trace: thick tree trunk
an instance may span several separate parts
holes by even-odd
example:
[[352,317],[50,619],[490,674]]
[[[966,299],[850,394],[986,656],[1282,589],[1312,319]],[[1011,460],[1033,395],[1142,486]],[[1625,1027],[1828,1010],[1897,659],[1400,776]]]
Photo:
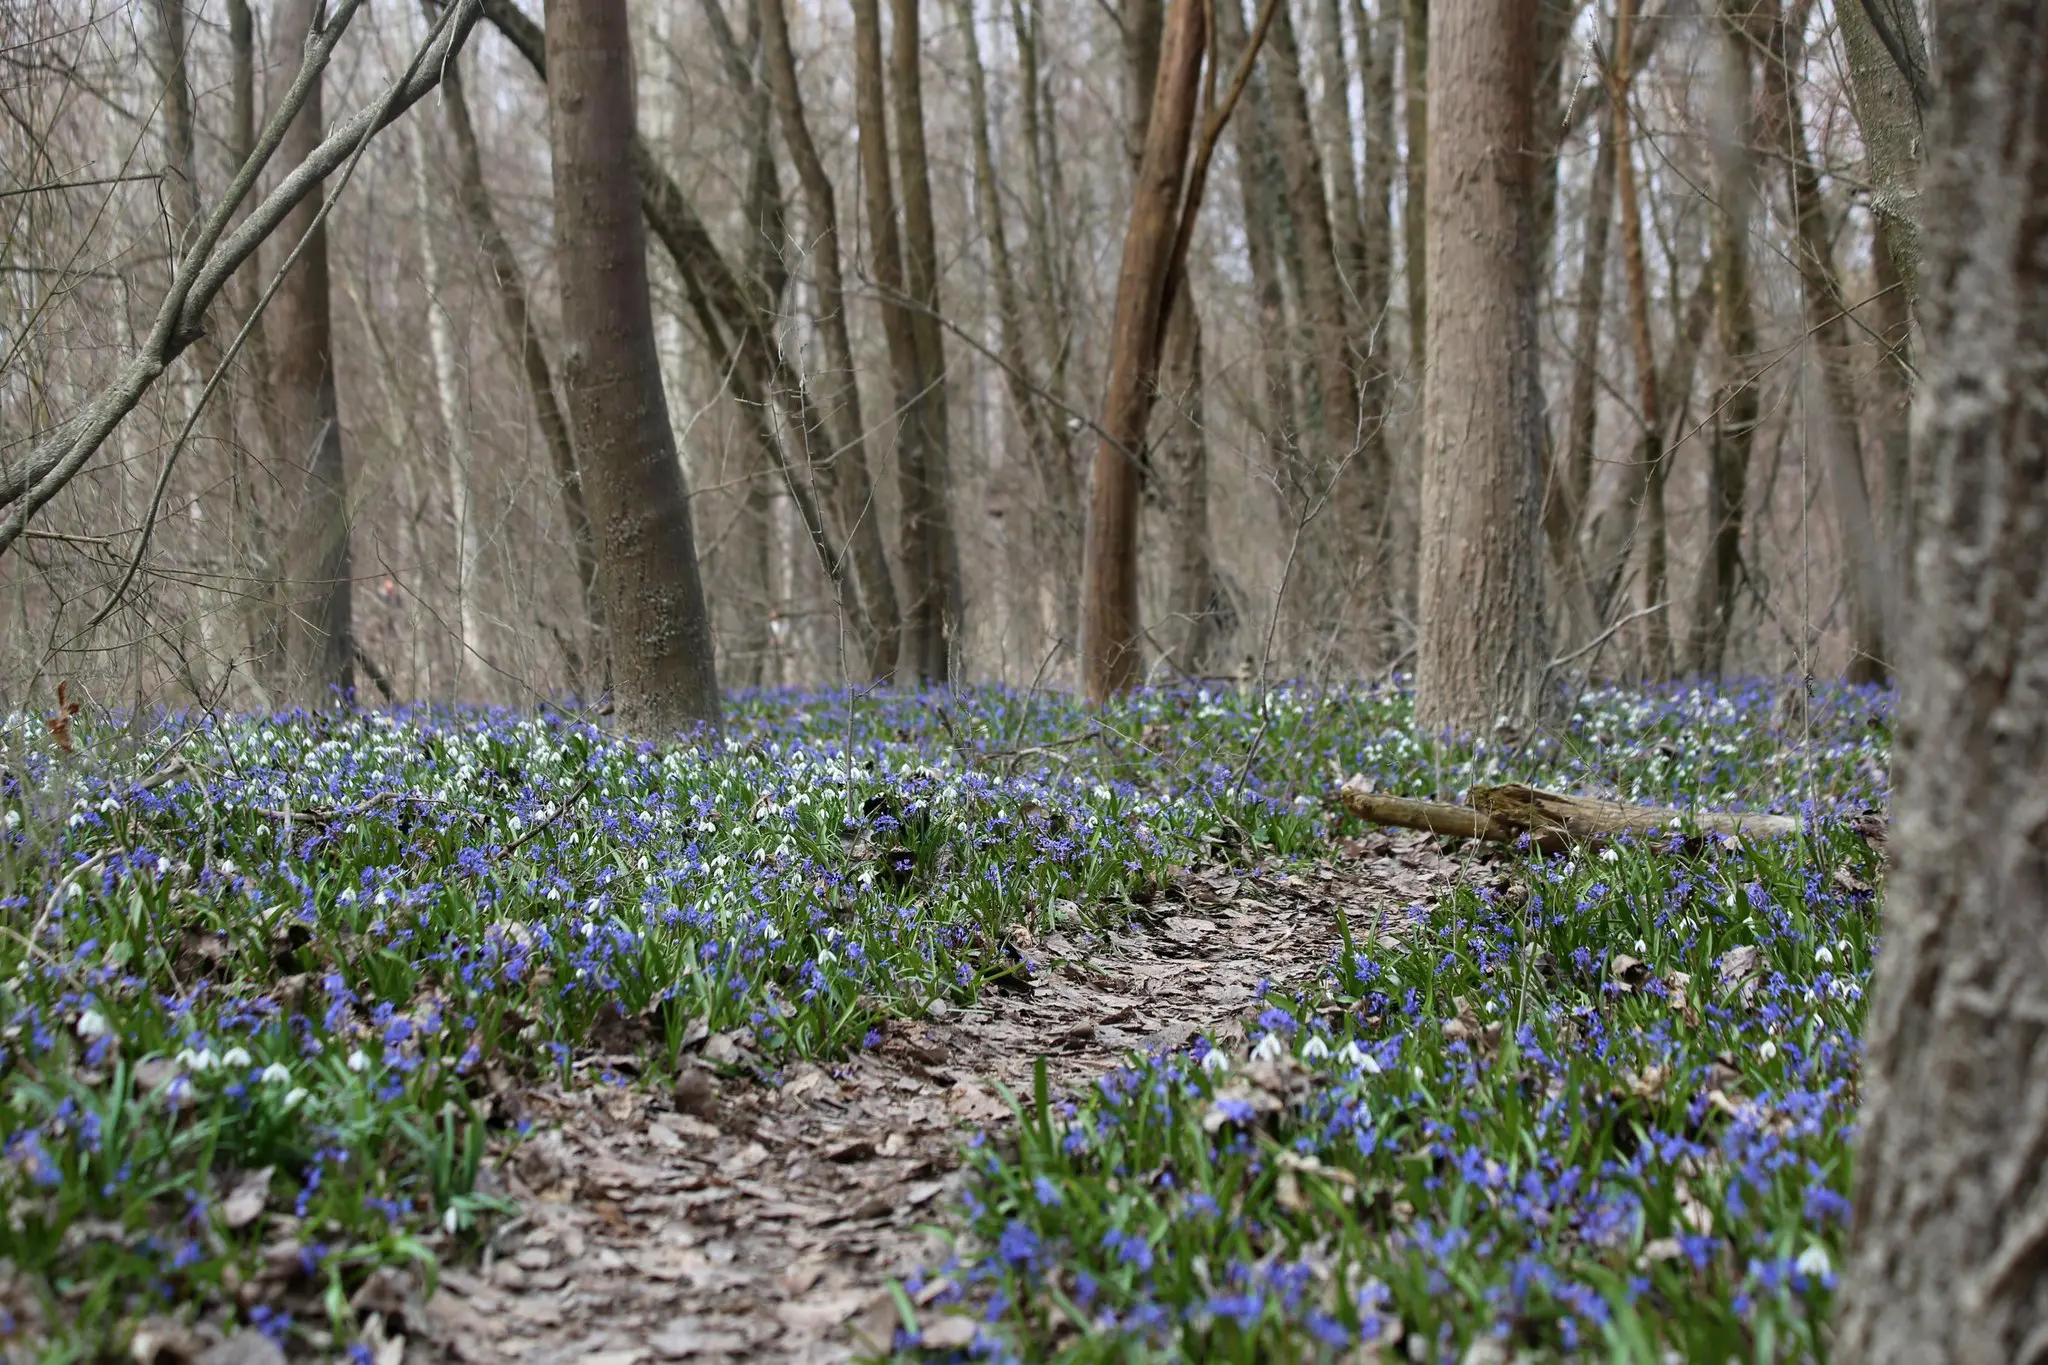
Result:
[[565,340],[564,390],[599,553],[606,619],[611,623],[617,717],[626,731],[658,738],[700,725],[715,730],[722,719],[710,627],[698,573],[688,495],[670,427],[654,340],[639,189],[634,172],[635,121],[625,0],[550,0],[546,14],[551,68],[549,95],[557,263]]
[[923,118],[919,0],[891,0],[890,90],[903,215],[903,252],[908,321],[916,350],[919,381],[917,400],[906,419],[921,426],[922,463],[907,476],[903,502],[921,524],[904,535],[905,554],[917,546],[925,589],[910,605],[907,638],[913,663],[921,680],[942,685],[951,679],[953,646],[961,625],[961,572],[951,514],[947,371],[938,292],[938,259]]
[[1707,542],[1695,581],[1688,666],[1693,673],[1714,676],[1723,670],[1739,570],[1748,473],[1759,409],[1754,357],[1758,343],[1748,268],[1748,240],[1754,189],[1755,126],[1749,44],[1734,7],[1745,0],[1723,0],[1721,7],[1721,100],[1728,125],[1716,132],[1716,212],[1714,220],[1715,326],[1722,371],[1715,397],[1707,486]]
[[539,432],[547,451],[573,553],[586,623],[602,637],[604,628],[603,606],[596,579],[596,553],[569,427],[556,396],[552,369],[531,310],[524,273],[498,222],[483,175],[481,154],[458,66],[451,64],[442,81],[443,101],[456,154],[456,196],[497,299],[501,342],[520,368]]
[[817,379],[818,400],[833,450],[812,464],[822,492],[836,508],[841,535],[849,539],[862,596],[873,628],[867,663],[871,678],[888,678],[896,667],[901,631],[898,602],[888,561],[867,453],[866,434],[847,319],[836,192],[811,134],[804,108],[782,0],[759,0],[767,81],[798,178],[813,241],[808,255],[818,296],[818,324],[827,368]]
[[1903,652],[1893,871],[1884,906],[1884,940],[1865,1030],[1852,1246],[1833,1356],[1847,1365],[1989,1365],[2040,1361],[2048,1351],[2048,1048],[2042,1047],[2048,1000],[2041,945],[2048,941],[2048,857],[2040,776],[2048,766],[2048,432],[2040,418],[2048,385],[2048,10],[2028,0],[1940,10],[1938,100],[1930,122],[1922,308],[1926,344],[1916,422],[1934,493],[1917,546],[1909,645]]
[[1427,37],[1435,72],[1429,134],[1427,288],[1435,313],[1427,334],[1416,721],[1426,732],[1491,730],[1499,720],[1526,726],[1544,715],[1546,660],[1540,542],[1542,420],[1537,380],[1536,270],[1532,252],[1534,8],[1520,0],[1434,0]]
[[1100,435],[1094,462],[1083,594],[1083,681],[1089,699],[1099,702],[1136,684],[1141,674],[1136,542],[1141,464],[1161,344],[1161,306],[1180,222],[1182,192],[1199,99],[1207,23],[1201,0],[1172,0],[1121,264]]
[[1174,670],[1182,676],[1198,675],[1230,615],[1213,560],[1209,519],[1209,461],[1203,395],[1202,327],[1192,296],[1184,290],[1177,295],[1167,319],[1158,387],[1164,420],[1153,465],[1161,490],[1156,505],[1163,509],[1169,545],[1165,596],[1169,622],[1162,641]]
[[[294,535],[280,565],[284,684],[289,694],[305,704],[322,705],[353,690],[354,677],[350,569],[350,520],[334,366],[326,230],[320,227],[264,314],[273,362],[272,390],[278,411],[278,462],[299,472]],[[294,73],[305,36],[324,10],[318,0],[281,0],[275,15],[274,66]],[[324,135],[321,84],[317,79],[307,100],[279,143],[278,156],[283,165],[296,165],[318,146]],[[318,195],[305,198],[281,223],[278,238],[295,245],[314,224],[321,204]]]

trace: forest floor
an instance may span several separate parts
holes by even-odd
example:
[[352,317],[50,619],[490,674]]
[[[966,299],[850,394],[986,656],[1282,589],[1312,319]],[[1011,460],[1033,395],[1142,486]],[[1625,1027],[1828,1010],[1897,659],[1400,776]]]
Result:
[[[1399,688],[1144,692],[1098,711],[1046,694],[742,695],[714,748],[628,744],[573,714],[420,709],[204,720],[14,716],[0,730],[0,1356],[217,1365],[277,1362],[833,1360],[890,1352],[928,1360],[1800,1359],[1823,1356],[1847,1200],[1862,992],[1875,951],[1890,724],[1886,694],[1749,685],[1585,693],[1555,733],[1449,744],[1416,736]],[[1669,830],[1549,855],[1360,826],[1333,798],[1352,773],[1386,794],[1453,798],[1472,783],[1512,780],[1688,810],[1770,809],[1802,816],[1801,833],[1775,842]]]
[[[1322,973],[1338,947],[1338,902],[1356,924],[1377,924],[1391,946],[1409,919],[1405,907],[1432,900],[1460,876],[1491,876],[1497,855],[1450,857],[1424,834],[1351,841],[1352,853],[1287,871],[1220,865],[1177,877],[1145,915],[1085,944],[1056,931],[1033,944],[1034,984],[925,1021],[890,1021],[878,1046],[841,1064],[799,1064],[772,1090],[738,1080],[715,1088],[550,1087],[527,1097],[547,1136],[521,1147],[505,1178],[526,1216],[497,1230],[473,1271],[443,1271],[440,1294],[412,1317],[422,1335],[462,1361],[605,1362],[738,1358],[834,1361],[891,1341],[900,1313],[887,1287],[947,1258],[947,1241],[932,1230],[963,1186],[962,1142],[1013,1117],[1003,1093],[1030,1096],[1035,1059],[1047,1057],[1054,1091],[1084,1090],[1134,1052],[1177,1051],[1198,1036],[1246,1049],[1263,985],[1297,990]],[[592,1059],[626,1069],[629,1059]]]

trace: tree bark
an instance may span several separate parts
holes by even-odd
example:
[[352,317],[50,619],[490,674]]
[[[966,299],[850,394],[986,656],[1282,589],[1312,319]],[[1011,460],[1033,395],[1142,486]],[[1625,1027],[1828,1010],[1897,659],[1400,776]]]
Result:
[[433,227],[434,197],[428,181],[425,128],[416,120],[409,129],[410,157],[427,313],[427,330],[435,404],[445,438],[445,470],[454,544],[453,592],[458,652],[452,690],[459,696],[466,683],[478,675],[482,664],[481,613],[476,597],[480,543],[471,482],[473,446],[463,400],[462,381],[452,320],[445,304],[446,283]]
[[1424,732],[1491,730],[1502,719],[1515,726],[1536,722],[1548,711],[1540,533],[1542,421],[1537,377],[1536,272],[1532,244],[1535,7],[1520,0],[1434,0],[1427,37],[1435,68],[1428,148],[1427,289],[1435,308],[1424,369],[1424,453],[1416,716]]
[[850,540],[855,567],[873,630],[867,663],[870,678],[888,678],[896,667],[901,631],[897,596],[887,556],[867,453],[866,434],[847,319],[836,194],[811,133],[804,109],[782,0],[759,0],[767,80],[799,183],[813,239],[810,253],[826,367],[817,384],[819,405],[831,436],[832,452],[813,466],[823,492],[835,504],[842,536]]
[[1403,0],[1403,78],[1406,151],[1404,190],[1404,246],[1411,371],[1420,383],[1427,352],[1427,198],[1429,174],[1429,108],[1430,0]]
[[907,633],[913,662],[922,681],[944,686],[951,678],[953,645],[960,627],[961,573],[950,511],[949,437],[947,369],[940,319],[936,233],[932,206],[921,90],[921,33],[919,0],[891,0],[890,90],[903,215],[902,232],[907,318],[916,350],[919,381],[917,400],[906,419],[921,426],[921,462],[907,473],[903,502],[921,524],[903,535],[906,553],[917,546],[925,590],[911,605]]
[[523,269],[499,226],[483,175],[481,154],[458,67],[452,62],[443,77],[443,100],[456,155],[456,196],[497,299],[502,345],[519,366],[556,485],[564,523],[569,533],[586,623],[602,636],[604,629],[603,606],[596,579],[596,552],[569,427],[556,396],[552,368],[531,309]]
[[1572,633],[1588,636],[1600,630],[1599,613],[1593,605],[1587,563],[1579,542],[1592,490],[1597,424],[1597,385],[1617,163],[1611,125],[1601,134],[1590,181],[1585,216],[1585,240],[1574,308],[1573,357],[1567,404],[1566,436],[1561,460],[1554,459],[1545,481],[1544,528]]
[[1201,0],[1172,0],[1122,256],[1101,427],[1094,463],[1083,595],[1083,681],[1089,699],[1099,702],[1136,684],[1141,674],[1136,542],[1141,464],[1161,344],[1161,307],[1180,223],[1182,189],[1199,100],[1207,24]]
[[1855,96],[1857,120],[1866,150],[1866,174],[1872,188],[1871,207],[1909,308],[1916,294],[1920,249],[1917,196],[1923,120],[1915,85],[1924,86],[1927,55],[1917,8],[1910,0],[1847,0],[1836,7]]
[[1748,0],[1721,0],[1721,100],[1728,125],[1717,131],[1713,269],[1715,276],[1715,325],[1722,375],[1713,403],[1713,431],[1707,469],[1707,543],[1695,581],[1688,666],[1693,673],[1714,677],[1723,671],[1740,565],[1748,472],[1759,410],[1755,361],[1757,337],[1748,266],[1748,240],[1754,191],[1755,122],[1749,44],[1737,7]]
[[1888,675],[1887,641],[1897,579],[1872,508],[1858,432],[1845,301],[1833,255],[1833,231],[1816,168],[1809,156],[1800,104],[1790,82],[1800,37],[1782,18],[1773,27],[1766,66],[1765,105],[1772,112],[1785,165],[1796,238],[1794,253],[1802,281],[1802,296],[1810,344],[1815,348],[1819,372],[1821,445],[1844,562],[1844,588],[1849,610],[1850,680],[1876,682]]
[[2048,385],[2048,10],[2024,0],[1940,10],[1938,98],[1930,121],[1922,307],[1925,342],[1916,424],[1934,493],[1916,549],[1909,645],[1902,653],[1894,869],[1884,905],[1884,938],[1865,1028],[1852,1241],[1833,1356],[1849,1365],[1977,1365],[2040,1361],[2048,1350],[2048,1190],[2041,1156],[2048,1143],[2048,979],[2041,962],[2048,931],[2048,856],[2040,775],[2048,763],[2048,432],[2040,420]]
[[[1318,427],[1308,461],[1310,497],[1326,504],[1311,529],[1312,559],[1325,581],[1314,585],[1337,621],[1372,557],[1372,543],[1379,528],[1378,472],[1366,468],[1355,375],[1350,362],[1352,323],[1324,186],[1324,173],[1300,67],[1300,46],[1285,3],[1275,9],[1268,41],[1268,64],[1279,153],[1285,174],[1288,211],[1295,227],[1303,271],[1301,307],[1307,323],[1320,403]],[[1336,174],[1349,177],[1348,148]]]
[[616,713],[622,729],[653,738],[701,726],[714,733],[722,718],[710,626],[699,579],[688,495],[673,440],[654,340],[639,189],[634,168],[635,118],[625,0],[549,0],[546,16],[551,67],[549,95],[557,263],[565,339],[564,389],[597,542],[607,621],[612,625]]
[[[319,226],[264,315],[273,361],[272,391],[278,410],[279,462],[299,470],[294,536],[281,564],[285,689],[305,705],[324,705],[353,691],[354,677],[350,568],[350,517],[335,377],[326,230]],[[273,37],[275,66],[293,72],[306,34],[322,15],[320,0],[279,0]],[[287,130],[277,152],[289,165],[304,160],[323,140],[321,81],[317,78],[305,103]],[[308,195],[279,224],[284,242],[296,243],[317,220],[319,196]]]

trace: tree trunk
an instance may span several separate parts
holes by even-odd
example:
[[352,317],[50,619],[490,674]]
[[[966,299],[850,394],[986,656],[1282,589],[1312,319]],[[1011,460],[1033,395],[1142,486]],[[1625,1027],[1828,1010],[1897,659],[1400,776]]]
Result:
[[1597,384],[1617,162],[1611,124],[1600,137],[1589,187],[1585,221],[1585,242],[1574,307],[1573,353],[1562,461],[1554,459],[1546,478],[1543,523],[1564,601],[1562,605],[1573,636],[1590,636],[1602,628],[1592,601],[1587,564],[1579,543],[1592,490],[1597,424]]
[[673,440],[654,340],[639,192],[634,166],[635,118],[625,0],[549,0],[546,17],[552,69],[549,94],[557,264],[565,340],[564,390],[598,547],[606,617],[612,628],[617,717],[627,732],[661,738],[699,725],[715,731],[721,716],[712,639],[698,572],[688,495]]
[[1427,348],[1427,209],[1429,128],[1428,105],[1430,33],[1430,0],[1403,0],[1403,78],[1406,151],[1404,215],[1404,246],[1411,372],[1421,383]]
[[445,441],[445,469],[454,543],[453,591],[458,651],[452,693],[459,698],[466,681],[483,676],[481,613],[476,598],[476,572],[480,548],[471,481],[473,450],[463,399],[461,374],[453,325],[445,304],[445,281],[433,227],[434,198],[427,178],[425,126],[416,120],[409,129],[410,157],[426,304],[428,341],[436,406]]
[[1846,0],[1835,7],[1846,50],[1859,127],[1866,150],[1866,174],[1872,188],[1871,207],[1909,309],[1917,291],[1920,249],[1917,200],[1923,112],[1918,101],[1926,92],[1926,46],[1916,6],[1909,0]]
[[498,222],[483,176],[481,155],[458,66],[451,64],[442,81],[443,101],[456,154],[456,197],[497,298],[502,345],[520,368],[543,444],[547,451],[573,553],[586,624],[602,637],[604,630],[603,606],[596,579],[596,551],[567,420],[558,404],[551,367],[536,323],[532,316],[524,273]]
[[1833,230],[1814,163],[1809,159],[1801,109],[1790,82],[1800,36],[1781,20],[1775,24],[1766,69],[1766,107],[1772,111],[1784,160],[1796,233],[1794,253],[1800,272],[1809,343],[1814,347],[1819,371],[1821,444],[1844,560],[1844,588],[1849,610],[1850,680],[1862,682],[1881,681],[1888,671],[1886,644],[1896,578],[1873,513],[1857,427],[1845,302],[1833,256]]
[[813,466],[822,490],[836,507],[842,535],[850,539],[855,569],[873,630],[867,663],[870,678],[887,678],[895,670],[901,635],[898,602],[886,552],[867,454],[866,434],[847,320],[836,195],[806,119],[782,0],[759,0],[767,80],[797,175],[813,240],[810,252],[826,370],[817,380],[818,402],[831,437],[831,454]]
[[[1592,598],[1596,621],[1609,616],[1641,511],[1640,502],[1663,458],[1664,423],[1651,321],[1647,269],[1643,247],[1640,206],[1632,158],[1632,112],[1629,100],[1630,80],[1626,66],[1616,61],[1606,73],[1612,114],[1607,129],[1614,142],[1616,180],[1627,303],[1637,387],[1637,414],[1641,429],[1635,462],[1623,468],[1622,492],[1603,510],[1607,513],[1595,524],[1591,559],[1593,575]],[[1633,27],[1633,0],[1617,0],[1614,51],[1629,51]]]
[[920,425],[921,460],[915,470],[907,466],[904,505],[922,524],[904,534],[905,552],[917,546],[925,590],[910,606],[908,637],[912,660],[922,681],[943,685],[951,679],[953,645],[960,627],[961,573],[950,511],[949,442],[947,375],[938,290],[938,260],[923,120],[919,0],[891,0],[890,90],[903,215],[903,252],[908,321],[917,353],[918,391],[906,420]]
[[[270,333],[280,465],[300,470],[294,533],[281,565],[285,687],[289,694],[307,705],[324,705],[352,691],[354,680],[350,569],[350,519],[335,377],[326,230],[319,227],[273,299],[263,321]],[[284,72],[295,72],[304,38],[324,11],[318,0],[279,0],[273,37],[274,65]],[[278,158],[286,166],[298,164],[323,138],[322,83],[317,77],[306,102],[278,145]],[[303,200],[280,223],[279,241],[295,245],[315,223],[321,200],[316,194]]]
[[1523,726],[1543,717],[1546,667],[1540,539],[1542,421],[1537,379],[1536,274],[1532,245],[1535,8],[1521,0],[1434,0],[1427,37],[1436,72],[1429,142],[1426,285],[1437,314],[1427,332],[1416,716],[1425,733],[1490,731],[1500,719]]
[[[1279,234],[1273,199],[1265,192],[1265,169],[1278,159],[1272,145],[1270,102],[1262,74],[1255,70],[1245,97],[1246,107],[1230,129],[1235,151],[1257,332],[1253,340],[1259,356],[1263,381],[1258,422],[1276,484],[1292,496],[1283,496],[1283,515],[1292,523],[1305,499],[1295,480],[1299,413],[1287,351],[1287,317],[1281,276]],[[1219,62],[1234,68],[1249,41],[1240,0],[1223,0],[1216,6]]]
[[1723,378],[1713,400],[1713,432],[1708,461],[1707,542],[1695,582],[1688,667],[1693,673],[1715,677],[1722,672],[1734,605],[1749,466],[1760,405],[1754,363],[1757,339],[1748,268],[1748,240],[1754,185],[1755,126],[1748,40],[1735,7],[1746,0],[1721,0],[1721,102],[1729,125],[1716,131],[1716,212],[1714,220],[1715,326]]
[[[1307,445],[1305,492],[1309,506],[1321,508],[1303,540],[1308,550],[1304,587],[1315,608],[1318,632],[1324,639],[1356,639],[1355,599],[1375,560],[1382,515],[1381,470],[1369,466],[1351,354],[1354,328],[1324,187],[1324,172],[1300,67],[1300,47],[1285,3],[1276,7],[1267,42],[1275,129],[1302,269],[1301,302],[1317,384],[1319,422]],[[1348,147],[1335,174],[1348,180],[1351,162]]]
[[1893,871],[1884,904],[1884,935],[1864,1038],[1852,1244],[1833,1358],[1854,1365],[1984,1365],[2040,1361],[2048,1347],[2048,1189],[2041,1157],[2048,1140],[2048,1051],[2042,1045],[2048,986],[2040,959],[2048,934],[2048,863],[2040,779],[2048,761],[2048,437],[2038,415],[2048,398],[2048,266],[2041,249],[2048,206],[2048,10],[2027,0],[1942,9],[1938,103],[1931,120],[1922,305],[1925,345],[1917,426],[1934,493],[1917,543],[1909,647],[1903,651]]
[[1165,422],[1157,443],[1158,457],[1153,463],[1161,489],[1157,505],[1163,509],[1169,541],[1166,604],[1170,624],[1163,640],[1171,666],[1182,676],[1199,675],[1231,614],[1213,562],[1209,516],[1209,463],[1203,397],[1202,326],[1191,294],[1183,288],[1176,295],[1167,318],[1158,389]]
[[1182,189],[1199,100],[1206,34],[1205,8],[1199,0],[1172,0],[1120,268],[1101,427],[1094,463],[1083,595],[1083,680],[1089,699],[1099,702],[1136,684],[1140,675],[1140,630],[1138,616],[1137,541],[1141,464],[1161,342],[1161,307],[1179,225]]

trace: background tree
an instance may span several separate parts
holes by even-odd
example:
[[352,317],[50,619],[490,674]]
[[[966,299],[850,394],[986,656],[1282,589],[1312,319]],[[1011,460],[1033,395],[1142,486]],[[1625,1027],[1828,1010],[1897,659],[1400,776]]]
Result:
[[1543,712],[1546,652],[1540,525],[1542,431],[1536,369],[1536,274],[1532,241],[1534,7],[1516,0],[1433,0],[1427,39],[1434,69],[1428,134],[1427,285],[1431,311],[1426,350],[1417,703],[1418,724],[1431,731],[1491,729],[1499,719],[1526,726]]
[[617,714],[627,730],[656,737],[699,725],[717,728],[722,715],[708,617],[699,580],[689,500],[670,427],[655,344],[639,193],[634,174],[635,119],[625,0],[551,0],[547,8],[556,253],[565,339],[564,389],[593,526],[607,621],[611,625]]
[[2048,15],[2034,4],[2004,3],[1943,12],[1927,186],[1923,307],[1927,338],[1917,422],[1935,498],[1924,511],[1904,665],[1894,810],[1896,865],[1886,892],[1884,941],[1866,1031],[1854,1220],[1856,1235],[1835,1351],[1851,1362],[1999,1362],[2038,1359],[2048,1335],[2048,1195],[2039,1154],[2048,1136],[2048,1060],[2039,1046],[2048,993],[2039,955],[2048,935],[2048,861],[2038,777],[2048,759],[2048,581],[2039,549],[2048,530],[2048,268],[2041,246],[2048,217]]

